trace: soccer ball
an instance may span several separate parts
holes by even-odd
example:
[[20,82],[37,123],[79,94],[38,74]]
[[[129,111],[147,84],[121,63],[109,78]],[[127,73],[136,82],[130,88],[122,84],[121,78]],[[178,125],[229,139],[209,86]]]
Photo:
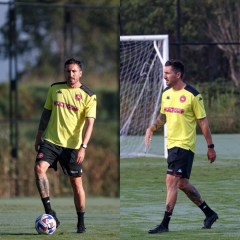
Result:
[[45,235],[53,234],[55,232],[56,228],[56,222],[54,218],[51,215],[47,214],[42,214],[36,219],[35,223],[35,227],[38,233],[41,234],[47,234]]

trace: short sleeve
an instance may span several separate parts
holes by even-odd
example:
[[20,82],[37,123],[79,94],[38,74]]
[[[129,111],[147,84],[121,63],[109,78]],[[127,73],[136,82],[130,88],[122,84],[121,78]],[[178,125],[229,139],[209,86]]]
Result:
[[52,87],[50,87],[48,93],[47,98],[45,103],[44,108],[48,110],[52,110]]
[[162,94],[161,108],[160,111],[161,114],[165,114],[164,107],[164,99],[163,101],[164,97],[163,99],[164,94]]
[[206,114],[204,106],[203,99],[201,95],[202,94],[198,94],[198,95],[194,97],[193,102],[193,111],[197,119],[201,119],[206,117]]
[[89,100],[86,107],[85,114],[85,118],[96,118],[96,113],[97,99],[96,95],[92,95]]

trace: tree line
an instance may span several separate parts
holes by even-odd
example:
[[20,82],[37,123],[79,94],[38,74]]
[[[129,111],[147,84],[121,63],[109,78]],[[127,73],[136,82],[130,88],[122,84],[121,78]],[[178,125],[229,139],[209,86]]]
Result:
[[[219,42],[224,43],[239,43],[240,35],[239,27],[240,25],[240,0],[233,1],[231,0],[226,1],[216,0],[199,0],[195,1],[187,0],[180,0],[180,36],[178,35],[177,26],[178,15],[177,14],[177,0],[139,0],[121,0],[120,23],[120,35],[145,35],[168,34],[170,45],[169,53],[170,58],[177,58],[177,46],[173,44],[178,42],[179,36],[182,43],[194,43],[197,45],[181,45],[181,60],[185,63],[187,71],[187,82],[194,83],[199,82],[212,82],[220,79],[227,83],[233,83],[235,87],[239,86],[240,68],[239,64],[240,60],[240,44],[220,44],[214,45],[213,43]],[[211,43],[201,45],[198,43]]]
[[[119,34],[118,27],[118,20],[119,8],[96,8],[96,6],[112,6],[119,7],[119,0],[105,0],[93,1],[81,0],[69,1],[71,0],[54,1],[42,0],[44,1],[32,0],[27,3],[46,3],[50,6],[32,6],[24,4],[16,4],[15,7],[16,30],[15,39],[17,43],[17,54],[19,65],[19,74],[20,78],[30,78],[33,76],[39,76],[39,79],[43,79],[47,76],[52,77],[62,76],[64,63],[68,58],[73,57],[82,60],[85,74],[89,73],[98,74],[104,72],[116,73],[118,58],[117,60],[118,49],[117,42]],[[7,14],[5,21],[0,30],[1,40],[0,58],[5,59],[9,57],[9,40],[10,36],[9,31],[9,23],[10,15]],[[51,6],[51,3],[76,5],[76,7],[61,7]],[[27,2],[24,0],[19,0],[18,3]],[[81,5],[88,6],[87,8],[79,7]]]

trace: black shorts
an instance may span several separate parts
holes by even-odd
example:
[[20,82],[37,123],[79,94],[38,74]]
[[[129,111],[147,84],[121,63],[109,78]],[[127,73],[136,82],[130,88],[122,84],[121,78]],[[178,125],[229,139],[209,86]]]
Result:
[[76,163],[75,165],[75,157],[78,150],[76,149],[71,149],[62,147],[54,144],[48,141],[44,141],[42,142],[41,142],[39,150],[36,158],[36,162],[43,161],[47,161],[50,165],[49,169],[50,168],[54,168],[55,171],[57,171],[57,162],[59,161],[60,164],[65,175],[74,176],[81,176],[82,174],[82,163],[77,165]]
[[181,178],[185,178],[189,179],[190,177],[193,161],[194,157],[194,153],[190,150],[182,149],[184,148],[175,147],[174,148],[168,149],[168,157],[167,161],[168,163],[168,167],[167,174],[173,175]]

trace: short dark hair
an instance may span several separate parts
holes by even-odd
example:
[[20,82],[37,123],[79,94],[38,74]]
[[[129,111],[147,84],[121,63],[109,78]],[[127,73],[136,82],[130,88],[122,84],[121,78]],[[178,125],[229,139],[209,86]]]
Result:
[[73,64],[77,64],[80,68],[81,71],[82,69],[81,61],[73,58],[69,58],[71,59],[68,59],[65,63],[64,67],[66,68],[66,65]]
[[173,71],[176,73],[179,72],[181,73],[181,79],[183,78],[185,70],[184,64],[179,60],[177,59],[171,59],[167,61],[165,65],[166,66],[171,66]]

